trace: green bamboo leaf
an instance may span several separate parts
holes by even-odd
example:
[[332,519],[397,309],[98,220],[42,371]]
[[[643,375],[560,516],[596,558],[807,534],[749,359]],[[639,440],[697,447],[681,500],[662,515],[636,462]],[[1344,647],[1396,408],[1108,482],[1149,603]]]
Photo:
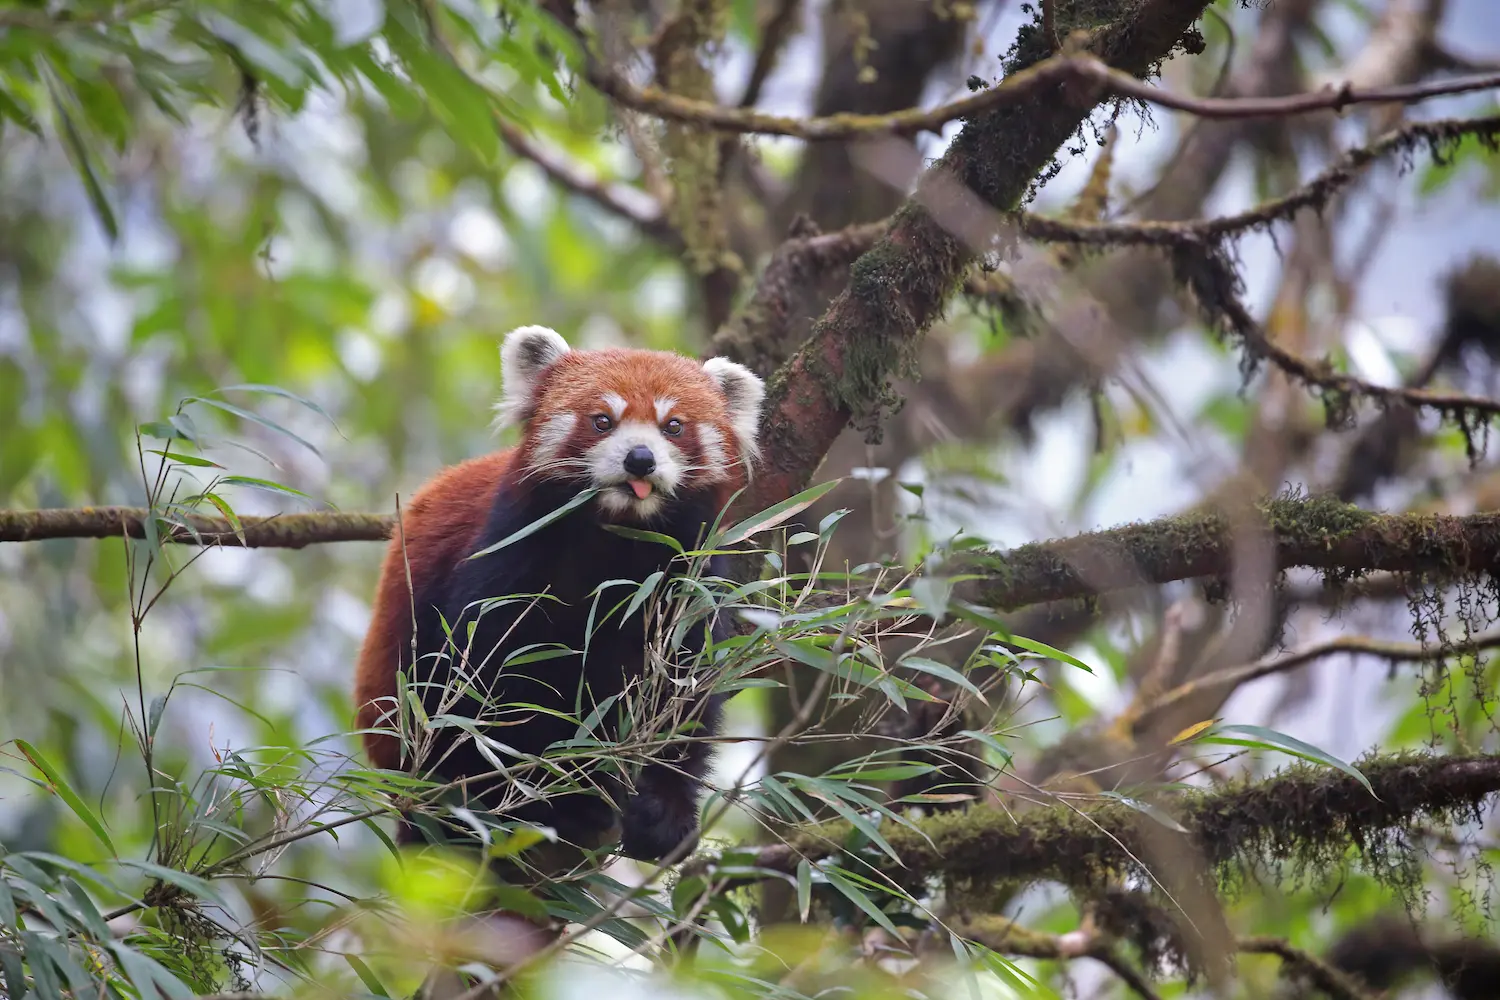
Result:
[[801,923],[806,923],[809,916],[811,901],[811,866],[807,859],[803,858],[799,861],[796,874],[796,881],[799,915]]
[[1021,636],[1011,635],[1004,641],[1021,648],[1038,654],[1076,667],[1088,673],[1093,674],[1093,669],[1076,657],[1040,641],[1031,639]]
[[227,909],[229,904],[225,900],[209,882],[201,877],[151,862],[129,859],[120,859],[119,864],[125,867],[135,869],[180,889],[191,896],[204,899]]
[[[1195,742],[1202,743],[1243,746],[1255,749],[1277,750],[1308,761],[1339,770],[1355,779],[1375,798],[1379,799],[1367,778],[1357,769],[1324,750],[1285,734],[1263,727],[1251,725],[1230,725],[1215,728],[1210,735],[1200,738]],[[1223,735],[1229,733],[1241,733],[1249,739],[1237,739]]]
[[218,482],[222,485],[234,485],[245,486],[267,492],[307,499],[311,499],[307,494],[297,489],[257,477],[232,475],[219,478]]
[[112,856],[118,853],[103,823],[77,794],[59,771],[43,754],[27,741],[16,738],[16,745],[34,766],[45,775],[52,789],[62,800],[84,823],[109,851]]
[[[175,462],[188,466],[199,467],[224,468],[220,464],[201,457],[181,454],[162,449],[146,449],[147,453],[158,455]],[[143,432],[146,425],[142,425]],[[160,436],[153,433],[151,436]]]
[[949,610],[955,617],[980,626],[988,632],[1009,641],[1011,637],[1010,629],[998,618],[985,609],[963,601],[953,601]]
[[38,138],[42,138],[43,134],[40,126],[33,115],[25,108],[10,94],[0,87],[0,115],[15,122]]
[[502,841],[489,845],[488,854],[490,858],[504,858],[517,855],[543,841],[552,840],[547,831],[535,827],[525,826],[512,831]]
[[183,401],[184,406],[195,402],[214,407],[235,416],[258,424],[274,432],[290,438],[320,457],[321,453],[312,443],[274,421],[225,401],[203,396],[188,396]]
[[343,957],[369,991],[376,996],[389,998],[390,994],[383,985],[378,977],[368,965],[355,955],[346,952]]
[[898,763],[866,770],[845,770],[825,773],[823,777],[834,780],[887,781],[908,779],[930,773],[935,769],[935,765],[916,762]]
[[591,487],[582,491],[565,504],[532,522],[503,539],[467,557],[473,559],[487,555],[512,544],[559,520],[596,496],[600,490]]
[[830,884],[879,925],[898,939],[902,936],[888,916],[851,881],[845,877],[848,873],[836,866],[830,864],[821,868]]
[[109,940],[112,936],[100,912],[81,886],[71,878],[64,878],[60,881],[72,904],[72,909],[78,918],[80,924],[89,931],[97,941]]
[[318,414],[326,419],[337,429],[337,424],[333,417],[319,404],[299,394],[278,386],[258,383],[242,383],[222,387],[213,391],[216,393],[241,391],[275,395],[292,401]]
[[1186,834],[1190,832],[1169,814],[1162,809],[1148,802],[1127,796],[1118,792],[1107,790],[1099,793],[1102,797],[1114,799],[1139,812],[1146,815],[1167,828],[1176,832]]
[[204,492],[200,497],[213,505],[230,524],[233,531],[242,545],[246,544],[246,538],[242,523],[238,515],[224,499],[214,492]]
[[108,942],[103,944],[114,955],[128,978],[135,987],[142,1000],[193,1000],[195,993],[168,970],[153,959],[122,943]]
[[940,678],[975,695],[983,705],[988,703],[979,688],[961,672],[943,663],[924,657],[908,656],[898,661],[898,666],[905,667]]
[[636,540],[654,542],[672,548],[679,556],[685,553],[683,545],[675,538],[669,535],[622,525],[604,524],[605,530],[625,538]]
[[3,976],[6,988],[6,994],[9,1000],[23,1000],[29,991],[29,985],[26,981],[22,955],[4,942],[0,942],[0,972]]
[[21,938],[32,976],[32,986],[39,1000],[62,1000],[63,994],[51,956],[50,942],[39,934],[29,931],[22,934]]
[[635,593],[632,597],[624,615],[624,619],[629,619],[638,609],[644,601],[652,595],[665,575],[664,571],[658,570],[649,575],[638,587]]
[[761,512],[743,520],[730,528],[714,545],[734,545],[783,522],[810,506],[842,482],[842,478],[811,487]]
[[873,823],[845,801],[846,796],[852,796],[853,792],[840,786],[836,782],[799,775],[795,783],[802,786],[808,793],[825,802],[871,842],[875,844],[898,865],[903,864],[899,855],[880,833]]
[[119,231],[116,216],[107,193],[98,175],[92,154],[78,126],[52,82],[52,74],[47,72],[47,90],[60,123],[64,149],[78,174],[97,217],[112,244],[118,241]]

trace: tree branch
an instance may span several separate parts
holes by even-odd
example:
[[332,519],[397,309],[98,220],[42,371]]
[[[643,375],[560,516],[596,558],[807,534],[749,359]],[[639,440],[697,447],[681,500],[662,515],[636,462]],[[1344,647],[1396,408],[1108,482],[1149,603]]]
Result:
[[[1264,858],[1309,857],[1321,848],[1366,847],[1379,841],[1379,834],[1436,817],[1470,816],[1500,790],[1500,755],[1442,756],[1399,754],[1357,763],[1375,795],[1352,777],[1330,768],[1298,764],[1260,781],[1240,781],[1212,791],[1179,792],[1156,800],[1155,809],[1166,810],[1187,833],[1177,832],[1128,804],[1113,802],[1081,809],[1064,804],[1040,807],[1015,816],[1003,809],[976,806],[960,812],[941,813],[914,821],[915,828],[890,823],[880,831],[902,862],[901,869],[886,869],[883,874],[906,886],[935,875],[978,882],[1051,880],[1077,888],[1097,889],[1124,871],[1143,874],[1138,860],[1145,837],[1181,838],[1183,850],[1199,849],[1211,865],[1251,865]],[[841,821],[798,832],[789,842],[759,849],[754,866],[788,874],[794,873],[801,859],[819,860],[843,851],[849,827]]]
[[[1142,584],[1227,575],[1232,568],[1234,524],[1218,511],[1202,511],[998,551],[967,553],[946,571],[967,576],[964,595],[990,608],[1009,609],[1051,601],[1089,597]],[[1264,526],[1276,538],[1277,568],[1308,567],[1343,575],[1372,571],[1415,572],[1455,577],[1485,573],[1500,563],[1500,512],[1462,516],[1371,513],[1333,500],[1275,497],[1256,506]],[[162,541],[235,547],[296,548],[328,542],[385,540],[393,529],[394,517],[367,513],[320,512],[242,518],[243,541],[227,519],[195,515],[173,524],[158,519]],[[60,538],[146,537],[144,508],[95,507],[91,508],[0,511],[0,543]]]
[[1383,404],[1400,402],[1417,407],[1435,410],[1462,428],[1470,460],[1477,460],[1479,452],[1474,440],[1476,426],[1500,414],[1500,400],[1421,388],[1380,386],[1333,370],[1328,362],[1307,360],[1270,339],[1240,298],[1243,281],[1220,249],[1202,244],[1195,249],[1179,248],[1173,254],[1174,271],[1193,296],[1208,323],[1241,340],[1244,352],[1241,369],[1249,376],[1262,360],[1268,361],[1297,381],[1318,392],[1324,403],[1329,427],[1342,428],[1352,423],[1351,400],[1362,397]]
[[1150,986],[1146,978],[1119,955],[1113,943],[1101,935],[1080,931],[1063,934],[1048,934],[1023,927],[1016,920],[994,915],[984,915],[948,922],[954,933],[1000,954],[1047,960],[1065,961],[1080,957],[1091,958],[1106,966],[1143,1000],[1159,1000],[1159,996]]
[[1303,209],[1321,210],[1339,191],[1356,180],[1363,169],[1380,158],[1397,153],[1408,153],[1421,143],[1427,145],[1440,160],[1440,151],[1471,135],[1493,149],[1500,145],[1500,115],[1466,119],[1446,119],[1411,123],[1387,133],[1373,143],[1347,150],[1338,161],[1298,188],[1242,212],[1216,218],[1183,222],[1087,223],[1021,213],[1013,215],[1021,232],[1032,240],[1096,246],[1128,246],[1187,247],[1232,237],[1290,218]]
[[[242,539],[228,519],[204,516],[174,517],[171,522],[158,518],[158,530],[162,541],[230,547],[302,548],[311,544],[348,541],[380,541],[389,537],[395,522],[394,516],[358,513],[321,512],[241,518]],[[148,509],[108,506],[84,508],[0,511],[0,543],[62,538],[145,538]]]
[[1500,73],[1488,73],[1402,86],[1358,88],[1348,85],[1277,98],[1200,98],[1178,95],[1150,86],[1094,55],[1059,55],[1048,58],[979,93],[930,109],[910,109],[878,115],[842,114],[809,118],[794,118],[688,98],[650,86],[636,87],[622,76],[596,63],[589,69],[588,79],[599,91],[626,108],[649,115],[727,132],[780,135],[811,141],[830,141],[882,135],[913,135],[924,131],[939,132],[948,123],[1027,103],[1040,93],[1061,87],[1085,94],[1089,104],[1108,96],[1138,100],[1210,119],[1243,119],[1281,117],[1366,104],[1408,103],[1500,87]]
[[[1164,729],[1164,738],[1171,736],[1171,728],[1185,717],[1181,710],[1184,703],[1206,700],[1218,705],[1242,685],[1266,677],[1290,671],[1319,659],[1341,653],[1373,656],[1388,662],[1405,662],[1437,660],[1479,652],[1500,647],[1500,632],[1493,632],[1467,641],[1437,644],[1405,643],[1354,635],[1341,636],[1275,657],[1266,657],[1256,662],[1227,668],[1187,681],[1125,713],[1121,721],[1138,734],[1156,725],[1165,713],[1178,717]],[[1187,724],[1205,716],[1198,713],[1185,713],[1195,716],[1182,724]]]
[[[767,461],[745,500],[755,510],[801,490],[852,417],[871,430],[881,406],[891,402],[890,381],[908,368],[917,343],[939,314],[979,247],[950,233],[938,216],[972,217],[964,202],[977,196],[984,204],[1012,210],[1061,145],[1076,132],[1092,108],[1055,85],[1035,92],[1032,102],[1017,108],[1004,107],[970,119],[940,160],[920,178],[916,195],[895,217],[886,235],[851,267],[848,285],[832,302],[809,341],[771,380],[762,430]],[[1131,15],[1095,34],[1097,54],[1141,75],[1170,53],[1202,12],[1203,0],[1153,0],[1132,7]],[[1030,70],[1020,70],[1013,79],[1025,79]]]
[[811,300],[818,298],[819,287],[832,278],[842,283],[844,271],[873,245],[889,226],[886,221],[849,227],[830,233],[790,238],[777,247],[758,279],[749,304],[714,334],[707,354],[723,356],[747,365],[763,377],[770,377],[806,336]]
[[1278,938],[1261,936],[1242,939],[1238,944],[1239,950],[1246,953],[1274,955],[1282,960],[1286,972],[1299,975],[1316,988],[1337,1000],[1372,1000],[1372,994],[1357,984],[1346,974],[1317,957]]
[[1500,512],[1464,516],[1370,513],[1334,500],[1281,496],[1254,505],[1259,524],[1236,523],[1218,510],[1201,511],[1051,541],[1031,543],[1005,552],[980,552],[956,561],[950,571],[977,576],[965,584],[979,605],[1006,610],[1046,601],[1093,596],[1135,586],[1198,578],[1225,577],[1232,571],[1236,530],[1264,529],[1275,539],[1276,570],[1305,566],[1344,576],[1380,570],[1460,577],[1488,572],[1500,563]]
[[680,245],[680,238],[668,222],[662,208],[651,195],[628,185],[602,181],[577,164],[533,139],[520,127],[496,114],[494,120],[498,134],[515,154],[535,164],[559,186],[592,202],[609,212],[635,225],[646,235],[675,247]]

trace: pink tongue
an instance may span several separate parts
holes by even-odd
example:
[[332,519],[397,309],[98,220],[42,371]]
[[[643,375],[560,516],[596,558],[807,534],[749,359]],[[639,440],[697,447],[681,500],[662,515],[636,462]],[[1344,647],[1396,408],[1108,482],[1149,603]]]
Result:
[[628,481],[628,484],[638,499],[643,500],[648,497],[652,490],[652,485],[647,481],[633,479]]

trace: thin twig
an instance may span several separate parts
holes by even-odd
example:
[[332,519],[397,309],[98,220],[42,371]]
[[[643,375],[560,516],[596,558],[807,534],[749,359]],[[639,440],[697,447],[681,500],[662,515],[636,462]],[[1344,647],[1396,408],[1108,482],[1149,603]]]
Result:
[[625,184],[600,180],[591,171],[533,139],[515,124],[497,115],[494,120],[497,131],[504,142],[517,155],[535,164],[559,186],[592,202],[614,215],[634,224],[646,235],[665,242],[678,243],[678,235],[667,222],[661,206],[650,194]]
[[1500,632],[1494,632],[1463,642],[1433,645],[1387,641],[1363,636],[1340,636],[1332,640],[1308,646],[1277,657],[1267,657],[1253,663],[1223,669],[1179,685],[1133,713],[1129,721],[1133,729],[1140,731],[1164,712],[1191,698],[1203,696],[1209,692],[1233,691],[1242,685],[1258,679],[1287,672],[1325,657],[1341,653],[1372,656],[1387,662],[1409,662],[1445,659],[1500,647]]
[[1347,150],[1339,160],[1296,189],[1238,213],[1209,219],[1179,222],[1087,223],[1021,213],[1014,214],[1020,230],[1031,240],[1099,246],[1136,246],[1187,247],[1269,227],[1274,222],[1288,220],[1303,209],[1321,210],[1338,191],[1353,183],[1367,166],[1386,155],[1405,153],[1424,143],[1435,149],[1471,135],[1490,145],[1500,143],[1500,114],[1470,119],[1447,119],[1411,123],[1387,133],[1372,144]]

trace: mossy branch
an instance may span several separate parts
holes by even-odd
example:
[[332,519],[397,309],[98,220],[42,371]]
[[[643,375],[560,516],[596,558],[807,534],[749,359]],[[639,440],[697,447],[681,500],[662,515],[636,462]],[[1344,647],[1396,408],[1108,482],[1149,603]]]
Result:
[[[949,231],[940,220],[945,214],[971,215],[966,202],[975,196],[984,204],[1006,211],[1015,209],[1033,181],[1093,110],[1100,91],[1082,94],[1059,79],[1020,68],[1002,86],[1025,87],[1024,100],[972,114],[943,157],[921,177],[916,195],[897,213],[885,235],[851,267],[847,287],[831,302],[810,339],[778,372],[768,387],[767,414],[762,426],[767,462],[745,499],[748,509],[761,509],[804,488],[831,446],[852,419],[873,432],[881,410],[895,402],[890,383],[909,369],[920,338],[939,315],[980,248]],[[1144,76],[1181,43],[1206,6],[1202,0],[1147,0],[1093,36],[1093,54],[1129,73]]]
[[1481,117],[1412,122],[1384,134],[1373,143],[1348,149],[1334,163],[1294,190],[1244,211],[1220,217],[1189,221],[1147,221],[1132,223],[1090,223],[1019,213],[1014,216],[1022,233],[1032,240],[1098,247],[1151,246],[1166,248],[1192,247],[1270,228],[1275,222],[1291,220],[1302,209],[1322,210],[1338,193],[1358,179],[1366,168],[1384,157],[1408,155],[1425,146],[1439,163],[1466,137],[1473,137],[1492,150],[1500,146],[1500,114]]
[[1185,579],[1227,577],[1233,566],[1236,531],[1263,531],[1274,540],[1277,570],[1305,566],[1344,578],[1368,571],[1422,573],[1450,579],[1481,575],[1500,565],[1500,512],[1471,515],[1375,514],[1332,499],[1281,496],[1257,503],[1242,524],[1218,510],[1206,510],[1056,540],[1032,543],[1002,552],[977,552],[955,561],[948,571],[972,575],[965,585],[975,603],[1004,610],[1047,601],[1089,597],[1137,586]]
[[[885,823],[880,832],[903,863],[882,873],[902,885],[916,885],[929,876],[980,882],[1050,880],[1082,890],[1098,890],[1123,873],[1145,874],[1140,863],[1145,838],[1182,838],[1184,852],[1195,849],[1218,869],[1249,869],[1266,859],[1295,859],[1326,868],[1338,864],[1351,847],[1364,852],[1379,851],[1395,836],[1424,821],[1453,821],[1473,816],[1500,788],[1500,755],[1444,756],[1398,754],[1357,763],[1374,795],[1352,777],[1330,768],[1298,764],[1260,781],[1238,781],[1212,791],[1192,791],[1159,796],[1152,802],[1186,832],[1177,832],[1141,810],[1117,801],[1082,808],[1062,803],[1017,814],[989,806],[940,813],[914,821],[914,828]],[[761,848],[754,857],[755,866],[791,875],[804,858],[815,862],[839,853],[851,830],[842,821],[795,832],[786,842]]]

